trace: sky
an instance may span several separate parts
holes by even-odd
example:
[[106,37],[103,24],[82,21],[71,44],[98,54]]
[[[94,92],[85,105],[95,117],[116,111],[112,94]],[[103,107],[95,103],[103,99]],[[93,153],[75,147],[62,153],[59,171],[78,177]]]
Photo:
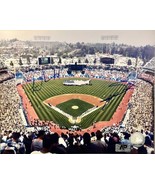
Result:
[[[9,39],[16,38],[20,40],[34,40],[34,36],[50,36],[50,40],[53,41],[67,42],[68,43],[83,42],[88,43],[86,42],[93,43],[99,42],[102,43],[110,43],[108,42],[122,43],[135,46],[154,45],[155,45],[155,30],[104,30],[55,30],[19,30],[0,30],[0,40],[3,39]],[[107,36],[117,36],[117,40],[102,40],[102,37],[107,38]]]

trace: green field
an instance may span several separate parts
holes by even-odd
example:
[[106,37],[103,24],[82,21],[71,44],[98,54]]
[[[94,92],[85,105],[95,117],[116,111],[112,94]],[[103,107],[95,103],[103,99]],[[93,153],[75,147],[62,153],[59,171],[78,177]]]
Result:
[[[80,123],[81,128],[86,128],[90,126],[94,121],[107,121],[111,118],[121,101],[125,93],[126,85],[120,83],[112,82],[101,80],[94,79],[91,81],[92,85],[80,86],[64,86],[63,84],[64,80],[70,80],[66,78],[67,79],[61,79],[51,80],[47,82],[42,82],[44,83],[38,82],[36,86],[40,85],[39,89],[37,86],[38,91],[33,92],[31,83],[24,85],[24,89],[34,108],[40,120],[53,120],[53,121],[61,126],[65,126],[69,128],[71,124],[68,120],[68,118],[47,106],[43,103],[43,101],[49,98],[57,95],[66,94],[77,93],[84,94],[88,94],[99,97],[100,98],[105,99],[111,96],[115,95],[109,102],[103,110],[101,108],[84,117]],[[77,78],[71,78],[74,79],[79,79]],[[86,80],[88,79],[83,79]]]
[[[58,107],[58,108],[71,115],[74,117],[80,116],[82,113],[93,107],[93,105],[78,99],[73,99],[62,103],[56,106]],[[79,107],[78,109],[72,109],[72,106],[76,106],[75,105]]]

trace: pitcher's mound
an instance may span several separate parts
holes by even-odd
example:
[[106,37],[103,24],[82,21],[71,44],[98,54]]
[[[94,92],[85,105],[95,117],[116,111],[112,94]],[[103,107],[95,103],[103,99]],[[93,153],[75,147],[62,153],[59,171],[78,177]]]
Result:
[[72,106],[72,109],[78,109],[80,107],[76,106]]

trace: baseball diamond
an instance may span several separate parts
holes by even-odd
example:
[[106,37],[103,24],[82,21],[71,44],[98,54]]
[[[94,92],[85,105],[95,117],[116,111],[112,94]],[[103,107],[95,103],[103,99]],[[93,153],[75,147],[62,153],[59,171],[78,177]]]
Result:
[[[66,95],[62,95],[56,96],[45,101],[44,103],[60,113],[68,117],[69,121],[69,122],[73,123],[73,119],[75,120],[74,123],[80,123],[82,118],[96,110],[101,107],[107,102],[104,101],[103,103],[102,99],[90,95],[80,94],[68,94]],[[77,106],[73,105],[75,104],[79,106]],[[80,122],[79,120],[80,118]]]
[[[69,128],[71,124],[71,122],[75,124],[78,123],[81,128],[87,128],[95,122],[100,121],[109,121],[112,117],[114,113],[119,105],[126,92],[126,85],[121,83],[117,82],[108,81],[95,79],[91,80],[92,85],[78,86],[64,86],[63,83],[65,80],[69,80],[67,78],[63,79],[50,80],[44,83],[42,88],[38,91],[32,92],[32,84],[30,83],[23,85],[25,91],[40,120],[48,120],[53,121],[59,125]],[[87,110],[83,110],[80,114],[75,115],[70,113],[76,110],[71,109],[71,112],[67,112],[58,108],[57,106],[62,103],[70,100],[78,100],[76,99],[83,101],[92,105],[92,109],[86,113]],[[80,78],[71,78],[74,80],[78,80]],[[72,116],[76,121],[71,121]],[[72,106],[77,105],[73,102]],[[87,78],[83,78],[83,80],[88,80]],[[38,86],[41,82],[37,82]],[[77,109],[78,111],[82,109]]]

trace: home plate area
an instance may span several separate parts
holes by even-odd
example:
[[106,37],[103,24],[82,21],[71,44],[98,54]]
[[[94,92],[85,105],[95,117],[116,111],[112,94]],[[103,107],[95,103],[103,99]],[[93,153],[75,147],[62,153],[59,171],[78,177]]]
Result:
[[79,123],[81,122],[82,118],[98,109],[103,106],[106,102],[102,102],[102,99],[101,99],[97,97],[85,94],[65,94],[61,95],[60,95],[52,97],[44,101],[44,104],[60,113],[67,117],[70,123],[74,124]]

